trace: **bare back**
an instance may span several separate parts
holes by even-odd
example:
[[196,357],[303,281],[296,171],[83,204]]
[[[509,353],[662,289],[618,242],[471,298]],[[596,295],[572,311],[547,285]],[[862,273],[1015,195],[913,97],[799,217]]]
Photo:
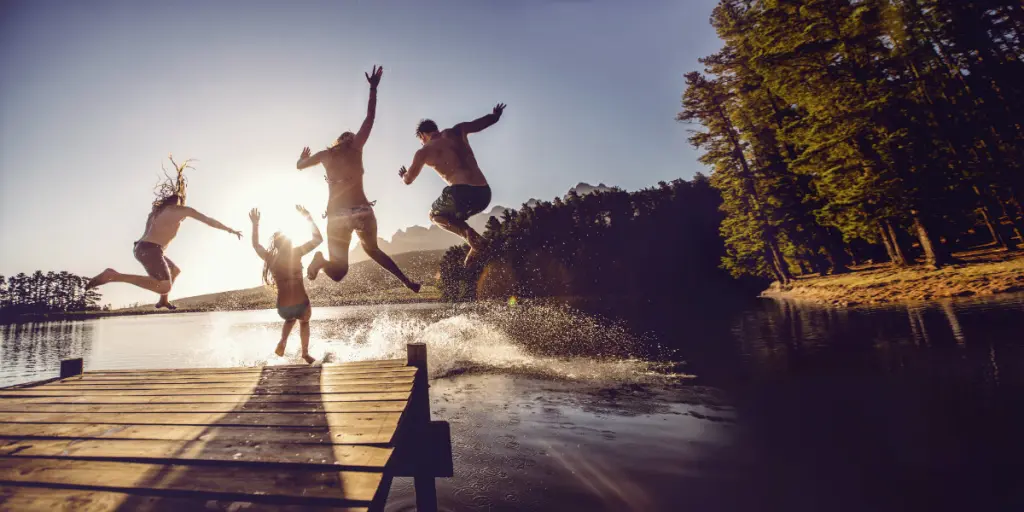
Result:
[[354,144],[343,143],[326,151],[321,158],[329,184],[329,193],[328,210],[339,208],[348,208],[368,204],[363,185],[364,169],[362,159],[362,149],[354,146]]
[[479,167],[467,137],[462,131],[454,129],[442,130],[439,135],[432,138],[424,147],[425,164],[435,169],[440,176],[450,185],[456,185],[461,184],[479,186],[488,185],[487,181]]
[[140,241],[153,243],[158,245],[165,249],[176,236],[180,227],[182,220],[187,217],[187,209],[175,205],[171,205],[163,208],[157,212],[151,214],[147,221],[146,231]]

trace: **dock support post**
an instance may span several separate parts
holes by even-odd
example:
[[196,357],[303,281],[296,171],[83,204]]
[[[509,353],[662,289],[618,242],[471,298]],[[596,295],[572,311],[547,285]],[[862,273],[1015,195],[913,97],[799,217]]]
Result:
[[60,361],[60,379],[81,375],[83,372],[83,358],[76,358],[74,359],[68,359]]
[[415,455],[413,465],[415,469],[414,482],[417,510],[421,512],[433,512],[437,510],[437,499],[434,474],[430,469],[430,461],[426,459],[431,452],[426,444],[431,441],[427,431],[430,427],[430,409],[426,343],[408,343],[407,348],[407,365],[417,368],[410,400],[409,411],[414,433],[412,450]]

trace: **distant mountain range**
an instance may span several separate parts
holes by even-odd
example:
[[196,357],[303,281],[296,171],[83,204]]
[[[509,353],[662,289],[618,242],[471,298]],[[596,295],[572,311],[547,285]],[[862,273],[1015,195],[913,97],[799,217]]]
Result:
[[[378,237],[378,245],[386,254],[393,255],[416,251],[424,251],[443,250],[463,242],[459,237],[433,225],[426,227],[415,225],[398,231],[392,236],[390,241]],[[489,218],[493,216],[499,219],[508,208],[496,204],[491,210],[471,217],[468,222],[471,227],[482,233]],[[574,191],[579,195],[584,195],[613,190],[602,183],[595,186],[581,182],[567,192],[564,198]],[[350,262],[355,262],[367,260],[367,256],[360,246],[356,245],[350,254]],[[537,205],[541,201],[530,198],[525,204],[532,207]]]

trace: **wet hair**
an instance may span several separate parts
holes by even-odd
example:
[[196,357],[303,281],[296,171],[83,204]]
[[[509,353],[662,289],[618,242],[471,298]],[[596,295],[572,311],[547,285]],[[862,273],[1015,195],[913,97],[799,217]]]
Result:
[[276,286],[271,269],[273,267],[281,253],[282,245],[289,240],[281,231],[277,231],[271,236],[267,251],[268,253],[263,269],[262,276],[264,283],[270,286]]
[[424,134],[438,132],[438,127],[436,123],[432,120],[428,119],[422,119],[417,126],[416,133],[417,136]]

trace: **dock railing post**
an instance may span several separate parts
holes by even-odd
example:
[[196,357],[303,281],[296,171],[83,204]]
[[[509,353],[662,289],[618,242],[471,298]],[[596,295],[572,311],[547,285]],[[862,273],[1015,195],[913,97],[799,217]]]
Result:
[[74,359],[68,359],[60,361],[60,379],[81,375],[83,372],[83,358],[76,358]]
[[415,377],[409,405],[409,412],[413,430],[413,442],[412,451],[415,455],[413,465],[415,469],[414,482],[417,510],[423,512],[437,510],[437,500],[435,482],[435,478],[430,468],[430,460],[425,460],[431,452],[427,445],[430,441],[428,430],[430,426],[430,409],[426,343],[408,343],[407,348],[407,365],[418,368]]

